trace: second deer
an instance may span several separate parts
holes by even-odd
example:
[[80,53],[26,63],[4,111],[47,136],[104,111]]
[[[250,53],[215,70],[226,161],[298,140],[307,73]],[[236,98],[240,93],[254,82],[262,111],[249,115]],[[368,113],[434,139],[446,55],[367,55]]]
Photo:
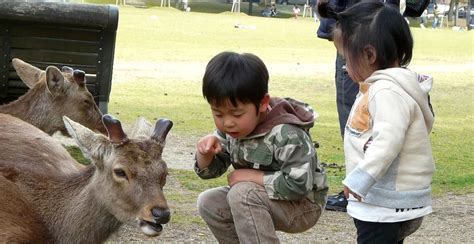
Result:
[[65,66],[60,70],[54,66],[48,66],[45,71],[39,69],[17,58],[13,58],[12,64],[21,80],[30,88],[24,95],[8,104],[0,106],[0,113],[10,114],[23,120],[39,128],[50,135],[57,131],[66,132],[61,116],[66,116],[91,129],[104,133],[106,133],[105,129],[101,121],[102,114],[97,106],[91,93],[87,90],[84,71],[78,70],[73,70],[72,68]]

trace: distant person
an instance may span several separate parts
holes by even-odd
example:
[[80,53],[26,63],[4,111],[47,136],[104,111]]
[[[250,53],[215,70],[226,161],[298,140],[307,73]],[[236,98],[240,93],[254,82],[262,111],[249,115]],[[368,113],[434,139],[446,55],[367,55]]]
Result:
[[188,0],[181,0],[182,2],[182,10],[188,12],[189,12],[188,9]]
[[321,4],[318,9],[321,16],[337,18],[338,22],[333,31],[333,40],[339,53],[343,54],[346,60],[348,76],[360,84],[360,91],[352,108],[345,128],[344,145],[346,175],[343,181],[345,197],[350,200],[346,211],[354,219],[358,243],[402,243],[407,236],[413,233],[420,227],[423,217],[432,212],[431,186],[432,178],[435,168],[429,136],[434,122],[434,116],[428,94],[432,85],[432,78],[421,76],[406,68],[411,61],[413,50],[413,40],[409,26],[397,8],[375,1],[365,1],[356,4],[340,13],[336,14],[334,9],[328,4]]
[[419,18],[420,18],[420,26],[423,30],[424,29],[427,27],[424,25],[428,24],[427,18],[427,14],[428,14],[426,9],[425,9]]
[[298,19],[299,13],[300,15],[300,10],[299,6],[298,6],[295,4],[294,3],[293,10],[294,18],[297,19]]
[[312,18],[313,17],[315,22],[318,22],[317,7],[317,0],[310,0],[309,2],[311,9]]
[[468,29],[470,30],[474,28],[474,15],[471,15],[470,17],[469,28]]
[[270,6],[268,5],[266,5],[266,6],[262,11],[261,13],[263,17],[270,17],[272,13],[272,10]]
[[275,4],[272,4],[270,15],[272,17],[276,17],[277,15],[277,9]]
[[260,58],[252,54],[240,54],[232,52],[224,52],[213,57],[207,65],[203,79],[202,93],[210,106],[213,119],[217,128],[215,132],[205,136],[198,141],[196,148],[196,160],[194,170],[199,177],[205,179],[215,178],[224,174],[232,164],[233,169],[227,176],[227,185],[206,190],[199,195],[197,202],[199,213],[210,229],[219,243],[279,243],[276,231],[298,233],[307,230],[316,224],[324,208],[327,194],[326,177],[320,165],[309,131],[314,124],[315,114],[309,105],[293,99],[272,97],[268,94],[268,85],[269,75],[266,67]]
[[433,12],[434,18],[432,26],[432,29],[437,29],[439,27],[440,15],[441,14],[438,8],[438,5],[434,5],[434,10]]

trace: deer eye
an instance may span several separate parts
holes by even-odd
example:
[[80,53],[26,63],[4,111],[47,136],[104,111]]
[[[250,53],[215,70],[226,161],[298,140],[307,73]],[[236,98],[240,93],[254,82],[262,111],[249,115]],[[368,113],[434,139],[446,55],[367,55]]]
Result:
[[115,169],[114,170],[114,174],[119,178],[121,178],[128,179],[126,174],[125,171],[119,168]]

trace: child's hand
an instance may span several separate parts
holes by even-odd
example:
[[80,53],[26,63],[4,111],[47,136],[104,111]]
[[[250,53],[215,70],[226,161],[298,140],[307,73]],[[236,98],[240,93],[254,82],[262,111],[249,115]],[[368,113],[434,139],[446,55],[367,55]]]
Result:
[[219,141],[217,137],[211,134],[204,137],[199,140],[196,147],[197,152],[196,157],[197,155],[197,162],[200,169],[206,168],[211,162],[214,156],[218,153],[222,151],[222,148]]
[[199,140],[197,144],[197,152],[203,155],[211,155],[213,156],[223,150],[222,149],[222,148],[219,141],[217,137],[213,135],[207,135]]
[[362,199],[362,197],[352,191],[346,186],[344,184],[344,195],[346,198],[347,199],[349,198],[349,194],[353,195],[360,203]]
[[227,178],[228,182],[228,185],[232,187],[234,185],[237,183],[242,182],[253,182],[263,186],[263,175],[264,175],[263,171],[251,169],[236,169],[228,174]]

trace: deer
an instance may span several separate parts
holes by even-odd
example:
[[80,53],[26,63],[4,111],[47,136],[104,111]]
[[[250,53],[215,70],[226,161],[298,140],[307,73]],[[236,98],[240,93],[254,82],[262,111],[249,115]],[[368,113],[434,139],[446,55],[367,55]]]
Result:
[[17,58],[12,58],[12,64],[21,80],[29,87],[28,91],[17,99],[7,104],[0,105],[0,113],[10,114],[23,120],[39,128],[50,135],[58,131],[66,135],[66,130],[61,116],[66,116],[79,123],[84,125],[93,130],[105,133],[107,132],[101,121],[102,114],[96,104],[92,95],[86,87],[85,72],[81,70],[75,70],[65,65],[61,70],[54,66],[48,66],[44,71]]
[[142,118],[134,124],[130,138],[123,130],[120,121],[108,114],[102,117],[108,136],[95,132],[65,116],[63,121],[68,132],[81,150],[91,161],[90,165],[80,167],[74,166],[78,164],[58,142],[42,131],[28,123],[8,114],[0,114],[0,179],[0,242],[92,243],[99,243],[104,241],[120,227],[122,223],[137,219],[142,232],[148,236],[159,236],[163,230],[163,225],[169,222],[171,214],[163,192],[168,171],[166,162],[161,158],[167,135],[173,125],[172,121],[165,119],[158,120],[154,127]]

